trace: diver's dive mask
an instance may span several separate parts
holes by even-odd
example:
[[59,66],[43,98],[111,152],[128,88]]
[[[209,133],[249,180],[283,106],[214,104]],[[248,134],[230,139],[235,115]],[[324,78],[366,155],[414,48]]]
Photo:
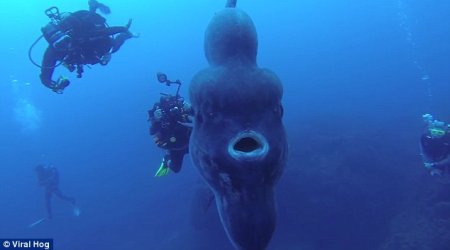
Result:
[[450,125],[449,125],[444,122],[433,119],[432,115],[428,114],[426,114],[422,116],[427,125],[429,134],[430,134],[431,138],[439,138],[444,136],[445,134],[446,136],[447,131],[450,131]]
[[445,135],[446,134],[446,130],[445,130],[441,128],[429,128],[429,131],[432,138],[439,138]]

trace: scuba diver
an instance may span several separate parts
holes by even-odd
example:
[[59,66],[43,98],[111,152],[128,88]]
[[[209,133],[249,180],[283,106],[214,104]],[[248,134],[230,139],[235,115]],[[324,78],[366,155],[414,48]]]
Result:
[[179,80],[173,81],[168,80],[166,75],[162,73],[158,73],[157,78],[160,83],[164,83],[168,86],[174,84],[178,85],[177,91],[174,96],[169,94],[161,93],[160,101],[155,103],[152,109],[148,111],[149,120],[151,124],[150,132],[156,145],[166,151],[159,168],[155,175],[158,177],[167,175],[171,170],[177,174],[181,169],[184,156],[188,151],[189,140],[192,128],[191,127],[192,122],[191,117],[193,114],[191,105],[184,100],[185,99],[178,94],[182,83]]
[[429,169],[432,176],[436,175],[441,176],[445,173],[449,173],[450,167],[450,124],[440,121],[434,119],[432,115],[428,114],[423,115],[423,119],[426,124],[426,128],[420,139],[421,152],[425,168]]
[[[71,72],[76,71],[78,78],[81,78],[84,71],[83,66],[88,64],[93,65],[97,64],[104,65],[108,64],[111,58],[111,54],[119,50],[126,40],[138,36],[129,31],[132,22],[131,18],[126,26],[121,26],[109,27],[106,23],[105,18],[96,13],[97,9],[104,14],[110,14],[110,8],[94,0],[89,0],[89,10],[82,10],[71,13],[60,13],[57,7],[51,7],[44,12],[52,20],[46,26],[41,29],[42,34],[29,49],[29,59],[37,66],[41,68],[40,80],[43,84],[58,94],[62,94],[64,89],[70,84],[69,80],[61,76],[56,81],[52,80],[52,76],[56,67],[63,65]],[[42,65],[35,63],[31,57],[31,52],[33,48],[43,36],[49,44],[43,56]]]
[[[80,211],[75,205],[75,199],[71,197],[65,196],[61,191],[59,187],[59,174],[57,169],[53,165],[48,166],[38,165],[35,169],[37,174],[38,180],[39,185],[45,188],[45,202],[47,213],[47,218],[51,220],[53,216],[52,212],[51,199],[53,194],[54,194],[61,199],[69,202],[74,208],[74,215],[79,216]],[[44,219],[42,219],[38,222],[40,222]]]

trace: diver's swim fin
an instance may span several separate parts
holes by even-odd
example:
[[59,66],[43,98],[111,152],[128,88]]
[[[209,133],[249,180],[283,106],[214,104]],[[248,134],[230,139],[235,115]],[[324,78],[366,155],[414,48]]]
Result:
[[110,8],[107,6],[103,4],[99,3],[97,6],[97,7],[100,11],[101,13],[106,14],[110,14],[111,12]]
[[99,9],[101,13],[106,14],[110,14],[111,12],[110,8],[104,4],[100,3],[96,0],[89,0],[88,4],[91,12],[95,12],[98,8]]
[[38,225],[44,221],[46,220],[45,216],[44,218],[42,218],[38,220],[33,223],[31,223],[28,227],[28,228],[32,228]]
[[170,172],[170,170],[165,161],[165,159],[163,159],[163,161],[160,166],[155,175],[155,177],[160,177],[168,175]]

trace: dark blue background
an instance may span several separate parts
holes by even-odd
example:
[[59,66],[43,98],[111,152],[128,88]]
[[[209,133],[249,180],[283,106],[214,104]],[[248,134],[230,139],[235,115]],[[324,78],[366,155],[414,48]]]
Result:
[[[441,218],[443,239],[433,238],[426,229],[431,228],[429,197],[446,187],[445,179],[430,178],[421,164],[417,141],[422,128],[421,115],[428,111],[443,119],[450,120],[449,100],[450,58],[450,1],[391,0],[297,1],[240,0],[237,4],[252,17],[258,30],[259,42],[258,64],[276,72],[284,83],[284,120],[289,138],[290,154],[287,168],[277,187],[279,214],[278,225],[269,249],[414,249],[439,249],[436,242],[448,245],[446,226],[450,217]],[[162,71],[184,83],[181,92],[186,96],[191,76],[207,65],[203,52],[203,33],[211,17],[224,6],[224,1],[197,0],[189,1],[108,1],[113,13],[107,17],[109,25],[122,25],[133,17],[132,31],[141,32],[141,37],[127,42],[106,67],[92,66],[80,80],[60,67],[55,73],[69,76],[72,82],[63,95],[57,95],[39,84],[39,70],[27,60],[27,50],[48,20],[42,11],[55,4],[62,12],[88,8],[85,1],[43,1],[16,0],[1,3],[0,14],[1,42],[0,59],[0,238],[53,237],[57,249],[231,249],[214,208],[204,215],[205,224],[203,230],[194,230],[189,222],[192,195],[201,182],[188,157],[185,161],[182,172],[162,178],[153,177],[163,155],[162,151],[154,146],[148,132],[147,111],[158,98],[159,92],[173,91],[156,82],[155,72]],[[54,219],[28,230],[27,225],[44,216],[43,191],[37,185],[34,166],[39,163],[54,163],[60,170],[62,191],[76,197],[83,214],[73,218],[69,205],[54,199]],[[32,53],[39,62],[46,44],[42,40]]]

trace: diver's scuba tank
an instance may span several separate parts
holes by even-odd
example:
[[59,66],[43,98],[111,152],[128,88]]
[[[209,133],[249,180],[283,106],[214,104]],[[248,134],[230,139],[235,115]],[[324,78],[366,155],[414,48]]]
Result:
[[56,7],[50,7],[49,9],[45,10],[45,14],[49,17],[51,21],[45,26],[41,28],[41,31],[44,37],[49,43],[49,44],[53,44],[56,40],[64,35],[59,26],[59,24],[61,20],[59,12],[59,9]]
[[45,26],[41,28],[41,32],[48,43],[56,49],[63,50],[69,45],[70,41],[70,37],[67,33],[67,29],[62,27],[61,22],[62,19],[58,7],[51,7],[44,12],[49,17],[51,21]]

